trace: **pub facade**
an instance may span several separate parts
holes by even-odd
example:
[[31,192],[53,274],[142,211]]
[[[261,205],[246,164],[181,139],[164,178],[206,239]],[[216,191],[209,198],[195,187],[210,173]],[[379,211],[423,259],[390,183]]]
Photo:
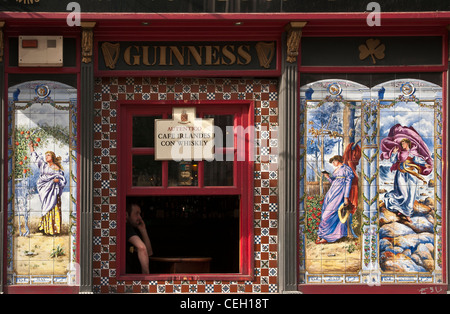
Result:
[[[0,254],[0,291],[5,294],[32,293],[266,294],[307,293],[448,293],[448,174],[447,155],[448,79],[450,7],[431,2],[406,9],[379,2],[379,8],[349,4],[345,10],[332,2],[310,5],[279,1],[156,1],[151,9],[145,2],[131,1],[127,8],[117,1],[58,2],[41,0],[1,3],[0,22],[1,169]],[[129,271],[130,255],[138,248],[129,246],[127,224],[130,220],[129,204],[137,205],[151,244],[147,273]]]

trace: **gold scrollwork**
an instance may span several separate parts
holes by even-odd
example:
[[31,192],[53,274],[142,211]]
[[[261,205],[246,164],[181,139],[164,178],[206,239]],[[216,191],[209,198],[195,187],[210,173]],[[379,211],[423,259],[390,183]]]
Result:
[[380,101],[378,105],[379,105],[380,108],[389,108],[393,107],[398,103],[403,102],[407,103],[409,102],[413,102],[417,104],[418,106],[431,109],[436,108],[439,106],[438,102],[434,100],[428,100],[420,101],[418,98],[414,97],[408,97],[410,98],[400,96],[396,99],[392,100],[386,100]]
[[83,22],[81,23],[82,31],[82,62],[85,63],[89,63],[92,61],[93,49],[93,29],[96,23],[94,22]]
[[17,0],[15,1],[21,3],[26,4],[32,4],[40,2],[40,0]]
[[0,63],[3,62],[4,48],[4,44],[3,31],[3,27],[5,23],[4,21],[0,21]]
[[302,29],[306,24],[306,22],[291,22],[286,26],[287,36],[287,62],[292,63],[296,62],[298,54],[302,33]]

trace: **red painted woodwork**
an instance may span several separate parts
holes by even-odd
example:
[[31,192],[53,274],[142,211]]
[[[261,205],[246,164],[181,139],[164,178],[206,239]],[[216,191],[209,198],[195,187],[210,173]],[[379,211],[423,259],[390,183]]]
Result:
[[[425,66],[340,67],[299,67],[299,73],[330,73],[443,72],[443,103],[447,105],[448,39],[446,27],[450,19],[450,12],[382,12],[381,27],[369,27],[366,23],[367,13],[257,13],[253,14],[171,13],[158,14],[146,13],[82,13],[82,21],[96,21],[94,32],[94,56],[98,54],[97,42],[103,40],[117,41],[122,40],[176,41],[241,40],[276,40],[281,52],[281,37],[287,24],[292,21],[307,21],[301,36],[443,36],[443,65]],[[175,279],[249,280],[253,271],[253,235],[252,199],[253,191],[253,166],[249,162],[239,167],[243,185],[223,188],[209,187],[176,188],[170,191],[164,188],[131,188],[128,182],[130,174],[122,166],[118,169],[120,178],[126,178],[119,181],[119,207],[118,240],[123,239],[125,218],[123,210],[126,192],[130,195],[170,195],[187,193],[222,194],[242,194],[245,198],[246,210],[241,210],[241,230],[245,231],[241,240],[241,274],[218,274],[178,275]],[[0,12],[0,20],[5,22],[4,30],[5,40],[4,58],[5,66],[5,101],[8,94],[8,74],[36,74],[40,73],[59,74],[78,74],[78,99],[80,99],[80,51],[77,52],[77,66],[72,68],[26,68],[10,67],[8,63],[9,43],[8,38],[23,35],[58,35],[77,37],[77,47],[80,47],[81,27],[68,27],[66,21],[68,12],[55,13],[7,12]],[[399,285],[378,286],[356,285],[298,285],[299,290],[305,293],[438,293],[447,289],[446,285]],[[241,76],[242,73],[222,71],[180,71],[169,72],[120,71],[121,76],[144,76],[150,74],[153,76],[194,77],[215,76]],[[120,103],[117,117],[122,120],[118,125],[118,143],[119,159],[128,158],[123,147],[128,140],[126,115],[129,107],[143,107],[143,102],[133,101]],[[11,286],[6,288],[6,293],[77,293],[78,287],[21,287]],[[203,102],[144,102],[150,106],[199,106],[206,104],[213,106],[218,110],[226,104],[240,104],[236,101],[228,102],[201,101]],[[124,240],[118,247],[119,277],[124,280],[143,280],[142,275],[124,275]],[[253,125],[253,104],[247,102],[248,112],[242,114],[242,123]],[[447,259],[447,225],[443,224],[443,257]],[[263,73],[267,76],[277,77],[281,74],[280,58],[277,62],[277,71]],[[447,191],[447,164],[444,162],[443,177],[443,191]],[[113,72],[96,70],[95,76],[118,75]],[[153,275],[145,279],[160,280],[168,279],[167,275]],[[3,123],[4,140],[6,144],[7,123]],[[444,117],[448,117],[448,109],[444,104],[443,111]],[[447,194],[443,193],[442,203],[447,205]],[[447,268],[444,262],[443,277],[447,279]],[[443,149],[443,160],[447,160],[449,154]],[[262,75],[259,71],[253,71],[248,76]],[[443,143],[447,143],[447,133],[443,132]],[[3,188],[6,196],[7,181],[5,177]],[[447,130],[448,124],[445,118],[443,129]],[[6,248],[6,227],[3,239]],[[95,56],[93,68],[98,69]],[[84,107],[79,106],[79,118]],[[447,209],[443,209],[445,222]],[[148,21],[149,25],[145,26],[141,23]],[[235,22],[244,22],[239,27]],[[7,153],[5,149],[4,159],[7,160]],[[80,128],[78,118],[78,131],[83,132]]]
[[[237,145],[244,145],[246,157],[244,161],[234,161],[234,186],[205,187],[200,180],[199,186],[187,187],[168,187],[168,161],[162,161],[162,186],[156,187],[140,187],[132,186],[132,154],[154,154],[154,148],[132,148],[132,116],[161,115],[166,120],[174,107],[195,107],[199,118],[206,114],[235,114],[234,126],[242,126],[244,129],[254,125],[253,118],[254,107],[251,101],[235,101],[118,101],[118,138],[117,149],[119,153],[118,158],[118,213],[118,251],[119,275],[120,279],[161,280],[173,279],[178,280],[184,279],[246,280],[250,280],[253,276],[252,266],[253,254],[253,160],[250,156],[252,147],[247,143],[253,143],[254,139],[249,135],[245,135],[245,143],[239,143],[236,139],[236,133],[234,152],[239,151]],[[151,274],[146,276],[138,274],[125,274],[125,205],[127,196],[149,196],[152,195],[240,195],[241,199],[240,222],[240,272],[236,274]],[[202,177],[203,161],[199,161],[199,178]]]
[[299,290],[306,294],[447,294],[447,284],[415,284],[377,285],[370,286],[368,285],[336,285],[338,284],[320,285],[309,284],[307,285],[299,285]]
[[[434,27],[421,29],[413,32],[408,32],[405,28],[403,17],[423,16],[431,16],[428,14],[423,15],[411,13],[398,13],[398,20],[393,19],[394,14],[383,13],[383,18],[391,15],[393,25],[388,25],[396,28],[391,29],[384,27],[373,27],[371,32],[367,32],[367,28],[355,31],[354,26],[344,25],[342,29],[334,30],[330,25],[322,24],[323,28],[310,32],[305,29],[304,36],[325,36],[329,37],[338,34],[337,36],[416,36],[420,35],[429,36],[442,36],[442,65],[426,66],[428,65],[408,66],[334,66],[301,66],[301,49],[299,50],[298,83],[298,92],[300,89],[300,78],[303,73],[320,73],[324,75],[336,73],[365,73],[369,74],[382,73],[404,73],[431,72],[442,73],[443,116],[447,118],[443,120],[443,130],[447,130],[448,124],[447,119],[448,117],[448,68],[449,64],[448,37],[448,31],[444,28],[439,26],[439,21]],[[323,294],[396,294],[400,293],[407,294],[435,294],[446,293],[447,289],[447,285],[432,284],[395,284],[397,285],[384,284],[380,286],[360,285],[311,284],[298,284],[298,290],[304,293]],[[442,176],[442,204],[447,204],[448,174],[448,167],[446,163],[443,163]],[[445,261],[448,257],[447,248],[448,237],[447,233],[448,225],[442,223],[442,255]],[[447,262],[443,261],[442,275],[444,280],[448,280]],[[447,221],[447,217],[448,209],[443,208],[442,213],[442,222]],[[443,138],[444,148],[447,144],[448,137],[446,132],[442,134]],[[443,149],[443,160],[447,160],[448,156],[448,149]],[[300,178],[300,173],[297,173],[297,178]],[[297,200],[298,205],[301,200]]]
[[6,286],[5,293],[10,294],[79,294],[79,286],[60,286],[56,285],[50,286],[41,286],[35,285],[33,286]]
[[[82,132],[80,119],[83,109],[80,105],[81,93],[80,89],[81,83],[80,73],[81,57],[81,50],[77,50],[76,55],[76,67],[63,67],[59,68],[45,67],[30,67],[22,68],[9,66],[9,40],[5,39],[4,57],[3,59],[5,72],[4,81],[4,103],[8,104],[8,74],[72,74],[77,76],[77,132],[77,143],[80,143],[81,133]],[[5,284],[5,292],[11,294],[75,294],[79,292],[79,286],[74,286],[57,285],[51,286],[30,286],[26,285],[20,286],[9,286]],[[76,262],[80,263],[80,224],[77,222],[77,235]],[[8,130],[8,116],[5,114],[2,124],[4,138],[2,139],[4,143],[7,143]],[[63,30],[58,29],[58,34],[68,37],[76,38],[77,46],[80,46],[80,33],[74,34],[71,32],[65,34]],[[7,248],[7,228],[4,228],[4,232],[2,235],[3,247]],[[79,218],[80,208],[80,189],[77,189],[77,215]],[[8,181],[6,175],[2,186],[5,196],[7,195]],[[77,177],[80,178],[81,169],[79,158],[77,158]],[[38,32],[39,35],[55,35],[55,31],[53,28],[49,33],[44,30],[43,33]],[[6,279],[7,270],[6,263],[3,263],[3,271]],[[8,160],[8,149],[4,150],[4,160]],[[3,204],[0,205],[7,209],[7,199],[5,198]],[[19,34],[23,35],[30,30],[28,28]],[[7,36],[15,36],[19,33],[13,32]],[[4,217],[5,219],[8,213],[5,210]],[[3,258],[6,258],[6,250]],[[0,12],[1,15],[5,12]],[[31,33],[36,35],[36,32]]]

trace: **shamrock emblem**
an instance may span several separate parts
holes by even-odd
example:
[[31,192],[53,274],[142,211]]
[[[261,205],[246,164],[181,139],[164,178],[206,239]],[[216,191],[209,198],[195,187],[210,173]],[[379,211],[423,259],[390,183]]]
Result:
[[362,60],[366,59],[369,55],[372,57],[373,64],[376,64],[376,59],[383,59],[385,56],[384,52],[385,50],[385,45],[383,44],[380,45],[380,40],[376,39],[368,39],[365,44],[360,45],[359,48],[360,53],[359,57],[361,61]]

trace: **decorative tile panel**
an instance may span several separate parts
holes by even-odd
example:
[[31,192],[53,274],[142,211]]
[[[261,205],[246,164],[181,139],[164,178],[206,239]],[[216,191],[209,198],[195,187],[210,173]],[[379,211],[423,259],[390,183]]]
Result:
[[[319,81],[301,87],[301,123],[299,131],[302,141],[299,164],[301,177],[299,186],[300,204],[299,260],[300,284],[361,284],[374,285],[412,283],[419,284],[438,284],[444,281],[442,252],[443,232],[442,191],[443,153],[442,130],[442,88],[436,84],[421,80],[405,78],[387,81],[370,88],[355,82],[334,79]],[[351,191],[358,191],[353,208],[343,209],[345,197],[352,198],[345,193],[344,185]],[[339,165],[332,162],[335,155],[344,156]],[[326,170],[335,175],[328,184]],[[352,178],[358,178],[355,184],[338,181],[345,179],[352,183]]]
[[76,283],[77,259],[77,107],[77,89],[67,85],[51,81],[30,81],[10,87],[8,101],[8,157],[7,266],[7,285],[72,285]]

